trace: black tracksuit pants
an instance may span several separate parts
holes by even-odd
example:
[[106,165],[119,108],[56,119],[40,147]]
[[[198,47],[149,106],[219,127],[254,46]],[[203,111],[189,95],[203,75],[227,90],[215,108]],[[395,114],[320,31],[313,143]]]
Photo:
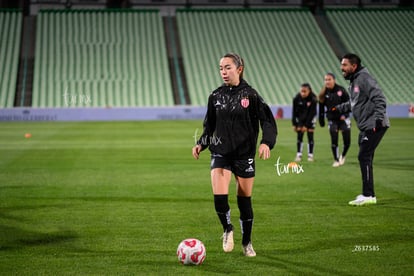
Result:
[[365,196],[370,196],[375,197],[374,185],[373,172],[373,164],[374,154],[376,149],[384,135],[387,129],[388,128],[381,128],[375,131],[371,130],[367,131],[361,131],[359,134],[359,151],[358,158],[360,166],[362,178],[362,194]]

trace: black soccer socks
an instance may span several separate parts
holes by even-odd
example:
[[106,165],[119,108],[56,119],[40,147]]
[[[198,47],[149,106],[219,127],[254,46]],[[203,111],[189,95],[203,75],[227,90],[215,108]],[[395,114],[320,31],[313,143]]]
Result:
[[233,230],[233,227],[231,223],[230,214],[230,207],[228,203],[228,195],[214,195],[214,199],[215,209],[221,223],[223,227],[223,230],[228,232]]
[[242,234],[242,243],[245,247],[251,240],[251,235],[253,223],[253,211],[251,201],[251,197],[247,197],[237,196],[237,201],[240,212],[240,222]]

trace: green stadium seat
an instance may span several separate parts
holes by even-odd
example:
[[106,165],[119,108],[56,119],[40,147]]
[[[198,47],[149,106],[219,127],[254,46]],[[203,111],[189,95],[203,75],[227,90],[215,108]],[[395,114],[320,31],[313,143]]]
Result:
[[[85,107],[94,107],[169,106],[174,105],[173,95],[170,77],[168,69],[168,62],[162,20],[158,11],[121,10],[117,11],[98,10],[92,11],[56,11],[44,10],[39,13],[38,18],[33,95],[33,107],[64,107],[66,103],[63,95],[67,89],[72,96],[77,96],[78,101],[70,106]],[[90,97],[91,101],[79,102],[82,97]]]
[[348,50],[357,54],[361,57],[362,62],[375,77],[382,88],[390,104],[414,103],[414,94],[410,89],[412,83],[411,79],[414,74],[414,68],[411,63],[414,59],[414,10],[410,9],[333,9],[327,11],[327,15]]
[[19,53],[21,38],[23,16],[21,11],[17,10],[0,10],[0,62],[1,60],[0,69],[0,108],[10,108],[14,106],[17,79],[18,73]]
[[[219,58],[227,52],[238,52],[245,60],[246,67],[244,77],[263,97],[269,104],[280,105],[290,105],[294,95],[299,91],[300,83],[309,82],[317,94],[322,86],[324,74],[329,71],[339,73],[339,65],[338,60],[319,28],[310,11],[306,9],[276,10],[272,9],[262,10],[177,10],[177,19],[184,62],[185,73],[192,105],[206,105],[208,96],[211,91],[220,85],[221,81],[218,69]],[[234,26],[228,30],[226,26]]]

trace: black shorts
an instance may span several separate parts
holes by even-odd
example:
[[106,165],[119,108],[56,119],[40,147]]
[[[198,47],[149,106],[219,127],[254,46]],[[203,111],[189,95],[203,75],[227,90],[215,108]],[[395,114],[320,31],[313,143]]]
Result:
[[329,120],[328,123],[328,127],[331,132],[337,132],[340,130],[344,132],[345,131],[349,131],[351,128],[351,122],[350,118],[346,118],[345,120]]
[[306,127],[308,129],[315,129],[316,125],[316,117],[314,117],[310,123],[304,122],[299,122],[294,126],[299,127]]
[[249,158],[245,159],[237,160],[230,158],[226,158],[226,157],[216,153],[211,153],[211,169],[219,168],[223,168],[231,171],[235,175],[244,178],[250,178],[255,176],[255,162],[254,158]]

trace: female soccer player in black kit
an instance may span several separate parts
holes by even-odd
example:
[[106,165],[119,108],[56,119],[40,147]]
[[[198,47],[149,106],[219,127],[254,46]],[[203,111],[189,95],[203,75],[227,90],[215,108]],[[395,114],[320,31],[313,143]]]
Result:
[[[324,78],[325,84],[319,95],[319,122],[321,127],[325,127],[325,113],[328,120],[328,126],[331,138],[331,144],[334,160],[333,167],[337,167],[344,165],[346,153],[347,153],[351,142],[351,127],[350,112],[340,112],[337,110],[332,110],[335,106],[349,101],[349,96],[344,87],[337,85],[335,79],[335,75],[332,73],[327,73]],[[338,156],[338,132],[342,130],[343,146],[342,154]]]
[[301,89],[299,93],[295,96],[293,100],[292,119],[292,123],[294,131],[297,132],[297,152],[296,156],[295,161],[298,162],[302,161],[302,157],[303,139],[304,133],[307,132],[308,144],[308,161],[314,161],[313,149],[314,147],[314,137],[315,121],[317,110],[317,97],[313,92],[311,87],[309,83],[305,83],[301,85]]
[[208,100],[207,112],[203,124],[204,128],[203,133],[197,143],[192,150],[193,157],[198,160],[200,152],[209,147],[211,154],[211,179],[215,209],[223,228],[223,251],[228,252],[232,251],[234,246],[233,233],[233,227],[230,217],[230,207],[228,201],[229,186],[233,172],[237,186],[237,201],[240,214],[240,223],[241,227],[243,252],[245,256],[252,257],[256,256],[251,241],[251,236],[253,221],[253,212],[251,199],[255,173],[255,158],[259,128],[261,126],[263,135],[259,147],[259,157],[265,160],[270,158],[270,151],[275,145],[277,133],[277,128],[275,120],[269,107],[252,87],[243,79],[244,61],[238,54],[228,53],[220,59],[220,73],[224,84],[212,92]]

